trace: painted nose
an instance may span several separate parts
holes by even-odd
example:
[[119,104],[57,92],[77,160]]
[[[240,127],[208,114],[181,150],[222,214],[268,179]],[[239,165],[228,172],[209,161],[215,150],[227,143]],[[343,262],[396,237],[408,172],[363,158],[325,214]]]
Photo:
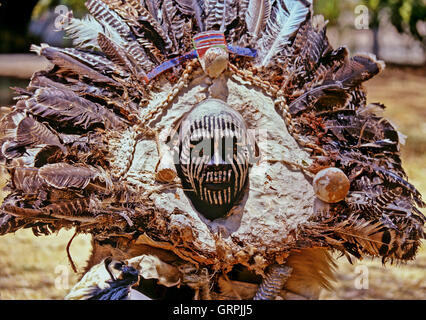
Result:
[[[210,159],[206,166],[213,167],[217,167],[221,166],[221,167],[229,165],[225,159],[227,158],[225,154],[222,153],[226,152],[223,147],[223,142],[221,137],[217,135],[212,140],[213,146],[212,144],[211,157]],[[219,170],[219,167],[215,169]]]
[[230,165],[222,158],[222,156],[220,150],[214,150],[212,155],[208,163],[207,164],[208,167],[221,167]]

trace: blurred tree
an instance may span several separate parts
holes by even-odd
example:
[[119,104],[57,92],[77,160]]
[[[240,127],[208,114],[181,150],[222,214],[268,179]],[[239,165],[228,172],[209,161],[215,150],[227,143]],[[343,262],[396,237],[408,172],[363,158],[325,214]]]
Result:
[[63,15],[72,10],[74,16],[80,18],[87,12],[84,5],[85,0],[40,0],[35,7],[33,11],[32,20],[29,29],[30,33],[39,37],[41,42],[43,42],[53,46],[65,47],[71,45],[71,41],[67,38],[60,22],[61,18],[58,21],[58,15]]
[[392,23],[397,29],[401,33],[408,32],[416,38],[424,43],[426,34],[420,34],[418,27],[418,23],[422,21],[426,21],[426,0],[411,0],[409,1],[395,0],[393,1],[389,1],[390,14],[390,18]]
[[421,41],[425,49],[426,47],[426,35],[419,30],[419,24],[426,22],[426,0],[345,0],[341,1],[337,0],[314,0],[314,7],[315,13],[324,15],[325,19],[328,20],[330,25],[334,25],[339,24],[339,17],[343,14],[345,10],[353,10],[358,5],[363,4],[369,9],[369,27],[373,33],[373,51],[378,57],[379,53],[379,29],[381,18],[384,13],[388,15],[390,21],[400,33],[406,33]]
[[24,6],[21,1],[11,0],[0,0],[0,52],[4,53],[19,52],[27,52],[32,39],[28,39],[27,32],[28,25],[31,18],[32,10],[39,0],[26,0]]
[[55,7],[59,5],[63,5],[67,6],[70,10],[73,10],[74,15],[78,17],[82,15],[83,12],[87,12],[87,10],[84,4],[86,0],[40,0],[33,10],[33,18],[37,18],[39,17],[44,13],[55,8]]
[[33,34],[28,34],[28,28],[32,18],[40,18],[42,14],[50,10],[52,10],[58,5],[65,5],[74,12],[77,17],[83,15],[83,13],[87,12],[84,5],[85,0],[24,0],[0,0],[0,52],[5,53],[11,53],[28,52],[30,44],[40,42],[40,39]]
[[369,9],[369,18],[370,16],[369,25],[373,32],[374,38],[373,51],[378,57],[379,53],[379,49],[378,32],[380,24],[380,20],[382,13],[387,12],[390,18],[391,23],[395,26],[398,32],[411,34],[415,38],[421,41],[424,47],[425,35],[420,33],[418,29],[418,23],[426,20],[426,0],[364,0],[362,1]]
[[314,10],[315,14],[322,14],[325,18],[325,19],[329,21],[329,24],[333,25],[337,24],[341,12],[340,7],[340,5],[341,1],[339,0],[316,0],[318,1],[314,1]]

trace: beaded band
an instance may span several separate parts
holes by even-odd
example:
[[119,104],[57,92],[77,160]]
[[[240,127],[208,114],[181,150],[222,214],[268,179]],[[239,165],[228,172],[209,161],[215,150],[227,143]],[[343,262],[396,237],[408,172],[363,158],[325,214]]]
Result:
[[148,73],[146,79],[145,79],[147,83],[163,72],[172,68],[179,65],[185,61],[190,60],[196,58],[201,58],[209,48],[216,47],[221,47],[234,54],[241,56],[245,56],[253,58],[257,56],[257,51],[254,49],[228,45],[227,46],[224,34],[220,32],[214,31],[209,31],[207,32],[199,33],[193,37],[194,49],[188,53],[178,57],[169,60],[161,64],[152,70]]

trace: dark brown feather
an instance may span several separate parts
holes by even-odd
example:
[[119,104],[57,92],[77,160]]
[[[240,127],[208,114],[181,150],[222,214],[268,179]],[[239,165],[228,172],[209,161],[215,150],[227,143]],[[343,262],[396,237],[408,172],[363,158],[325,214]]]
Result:
[[90,198],[80,198],[68,201],[64,201],[50,204],[43,208],[43,211],[47,214],[51,215],[55,217],[65,216],[69,217],[81,215],[83,213],[89,210],[91,202]]
[[65,163],[57,163],[55,164],[48,164],[39,169],[38,175],[48,184],[54,187],[59,189],[70,188],[75,188],[84,189],[88,185],[90,181],[98,176],[98,172],[93,168],[87,166],[81,165],[72,165]]
[[130,56],[126,54],[126,51],[121,48],[110,40],[103,34],[99,32],[98,37],[98,43],[102,50],[108,57],[112,61],[118,65],[124,68],[135,75],[137,80],[141,81],[143,83],[146,77],[146,73],[139,67],[137,62]]
[[66,154],[66,149],[61,143],[57,135],[51,131],[43,124],[30,117],[26,117],[20,121],[16,130],[16,141],[20,146],[33,145],[45,144],[59,147]]
[[45,118],[54,121],[58,124],[62,124],[62,127],[71,126],[77,126],[84,129],[88,129],[94,125],[101,125],[107,128],[116,127],[122,127],[125,123],[115,114],[99,104],[90,101],[78,96],[73,92],[69,90],[63,90],[51,88],[41,88],[36,90],[35,94],[25,102],[28,111],[36,116]]
[[103,83],[111,85],[115,87],[122,87],[119,83],[112,79],[104,75],[84,64],[55,48],[44,45],[43,44],[41,48],[37,49],[33,46],[33,51],[37,51],[40,54],[44,56],[50,61],[57,66],[64,72],[70,72],[75,75],[79,77],[86,77],[94,82]]
[[131,71],[132,67],[129,60],[127,58],[124,50],[114,43],[102,33],[99,33],[97,38],[99,46],[111,61],[120,66],[125,68],[129,71]]
[[37,193],[41,189],[47,186],[43,178],[38,175],[38,169],[36,168],[16,167],[11,170],[12,182],[14,186],[17,190],[23,191],[24,193],[33,194]]
[[337,80],[341,82],[346,87],[355,87],[364,82],[368,80],[383,70],[384,67],[383,62],[376,60],[375,56],[369,55],[359,55],[354,56],[338,70],[332,75],[333,80]]

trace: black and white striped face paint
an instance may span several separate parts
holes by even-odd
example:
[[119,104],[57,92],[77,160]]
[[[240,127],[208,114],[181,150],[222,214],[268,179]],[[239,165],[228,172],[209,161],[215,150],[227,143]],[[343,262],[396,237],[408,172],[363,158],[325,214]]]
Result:
[[232,207],[236,200],[240,197],[248,179],[250,154],[249,140],[246,125],[241,115],[219,99],[209,99],[202,102],[197,106],[183,119],[179,133],[179,162],[176,167],[184,188],[196,209],[207,218],[212,220],[226,215]]

